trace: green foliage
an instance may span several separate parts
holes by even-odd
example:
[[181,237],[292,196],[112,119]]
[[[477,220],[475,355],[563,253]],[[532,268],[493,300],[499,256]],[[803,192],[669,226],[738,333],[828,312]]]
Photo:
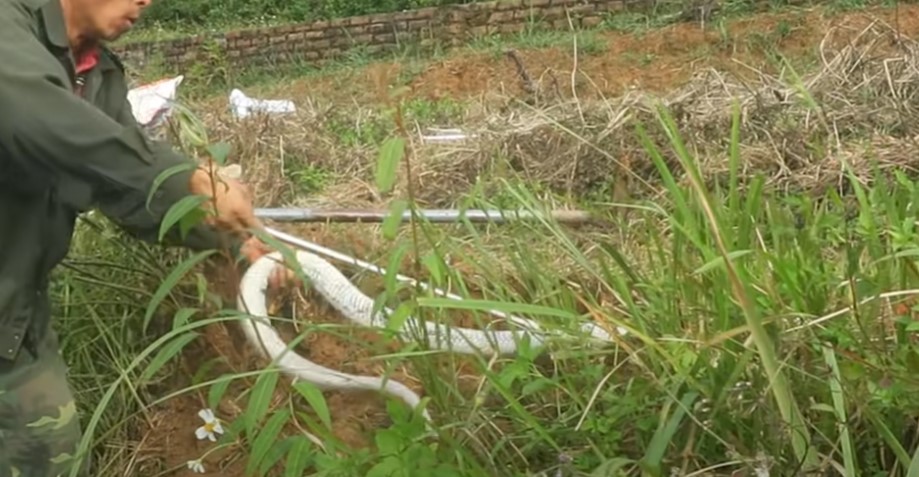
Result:
[[[389,322],[390,331],[411,317],[442,322],[460,312],[476,319],[489,309],[527,316],[551,328],[572,330],[589,319],[611,330],[623,326],[630,333],[599,349],[576,339],[550,342],[551,358],[523,342],[518,356],[464,362],[476,379],[474,393],[461,393],[453,362],[411,342],[381,362],[409,364],[425,389],[426,406],[434,415],[433,429],[399,402],[387,399],[388,426],[371,429],[373,448],[351,449],[334,437],[335,415],[324,393],[306,382],[287,386],[275,366],[212,377],[203,366],[187,390],[159,386],[208,324],[246,319],[205,292],[197,268],[208,253],[171,256],[112,237],[111,228],[81,229],[74,256],[78,258],[55,284],[67,355],[80,375],[81,407],[89,407],[83,450],[117,448],[100,444],[149,407],[195,391],[215,410],[235,382],[241,382],[242,416],[225,424],[225,432],[207,453],[226,448],[245,454],[249,475],[267,475],[274,469],[290,476],[477,475],[666,475],[682,467],[687,475],[711,467],[724,474],[769,468],[769,474],[919,475],[919,449],[913,436],[919,399],[919,349],[914,304],[895,312],[895,302],[917,295],[919,185],[902,171],[861,181],[849,174],[850,198],[831,190],[819,196],[789,195],[768,189],[765,177],[743,175],[742,143],[746,134],[737,109],[726,132],[727,173],[712,184],[701,179],[701,162],[684,143],[667,110],[658,107],[656,124],[635,124],[663,188],[656,200],[634,204],[629,222],[617,224],[618,233],[581,234],[547,220],[499,227],[435,226],[417,220],[409,236],[396,218],[417,206],[411,199],[396,198],[381,232],[389,246],[376,260],[388,264],[378,301],[398,304]],[[373,172],[378,190],[389,193],[415,158],[406,137],[388,134],[372,143],[378,152]],[[474,200],[539,213],[546,207],[539,188],[518,180],[493,180],[501,189]],[[413,255],[435,283],[467,297],[459,302],[399,284],[395,265]],[[220,159],[229,153],[224,146],[208,147],[207,135],[188,127],[185,144]],[[418,103],[405,110],[427,120],[440,115],[430,105]],[[178,206],[169,213],[174,228],[195,212]],[[297,338],[328,330],[306,322]],[[798,83],[800,95],[817,112],[820,104]],[[461,275],[454,259],[474,269]],[[88,255],[105,271],[90,271]],[[105,461],[98,468],[117,468]]]
[[302,0],[293,2],[284,0],[188,0],[179,2],[154,2],[145,14],[144,23],[187,28],[194,25],[205,26],[230,23],[239,24],[249,24],[281,20],[298,22],[338,18],[368,14],[396,12],[408,9],[455,4],[472,3],[472,0]]
[[381,148],[379,158],[377,162],[376,177],[377,187],[380,192],[387,194],[391,192],[395,184],[397,177],[396,173],[404,152],[404,140],[398,137],[386,141]]

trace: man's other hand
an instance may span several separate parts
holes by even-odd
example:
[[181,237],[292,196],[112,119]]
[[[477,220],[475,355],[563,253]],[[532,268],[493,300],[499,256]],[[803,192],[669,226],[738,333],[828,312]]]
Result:
[[[276,265],[269,279],[268,287],[270,291],[279,292],[284,289],[300,286],[300,281],[295,272],[283,263],[279,262]],[[274,251],[271,247],[266,244],[254,236],[244,242],[240,250],[241,254],[250,265],[264,256]]]

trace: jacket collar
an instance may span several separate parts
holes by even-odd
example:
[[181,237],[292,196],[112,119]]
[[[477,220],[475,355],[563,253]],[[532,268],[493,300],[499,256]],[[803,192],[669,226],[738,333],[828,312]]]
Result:
[[69,42],[61,4],[59,0],[48,0],[41,9],[47,39],[54,45],[60,48],[69,49]]

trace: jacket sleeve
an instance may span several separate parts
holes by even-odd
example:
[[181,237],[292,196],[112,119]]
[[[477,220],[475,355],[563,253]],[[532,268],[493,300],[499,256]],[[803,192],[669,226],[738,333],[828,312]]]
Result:
[[[28,177],[23,179],[56,188],[58,200],[76,210],[86,210],[95,206],[130,233],[142,239],[155,242],[161,221],[170,207],[189,194],[188,184],[194,164],[165,145],[152,142],[135,122],[126,124],[113,119],[72,93],[68,76],[57,60],[31,32],[29,13],[15,7],[15,2],[0,2],[0,59],[4,64],[0,71],[0,150],[5,150],[4,160],[9,160]],[[201,226],[183,244],[196,249],[219,247],[218,234]],[[179,164],[193,166],[171,176],[160,185],[147,206],[148,197],[159,174]],[[176,243],[178,236],[174,234],[168,242]],[[125,97],[125,107],[130,107]]]
[[[133,236],[149,242],[155,242],[158,237],[161,214],[153,215],[146,209],[145,204],[123,200],[118,196],[96,195],[95,206],[104,214]],[[167,243],[181,245],[197,250],[239,246],[239,240],[219,232],[205,225],[200,225],[190,230],[183,240],[175,226],[164,239]],[[154,161],[158,161],[151,173],[154,178],[168,168],[180,164],[193,164],[193,161],[178,157],[168,143],[148,139]],[[139,129],[141,134],[146,134],[136,120],[130,103],[126,96],[115,121],[127,128]],[[161,203],[170,204],[164,206],[163,213],[174,202],[189,194],[187,185],[181,189],[176,188],[177,184],[170,184],[174,189],[163,190]],[[179,175],[182,185],[187,184],[191,173],[183,171]]]

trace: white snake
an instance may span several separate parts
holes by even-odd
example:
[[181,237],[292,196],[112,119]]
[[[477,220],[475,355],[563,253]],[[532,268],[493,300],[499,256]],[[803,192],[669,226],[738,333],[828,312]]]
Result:
[[[270,324],[267,308],[266,293],[269,277],[282,260],[282,254],[275,252],[260,258],[247,270],[242,279],[237,303],[238,309],[250,316],[240,321],[248,341],[278,364],[283,373],[316,385],[319,389],[362,390],[381,391],[401,399],[414,409],[419,405],[421,398],[409,388],[393,380],[348,374],[316,364],[293,351]],[[332,264],[315,254],[297,250],[296,257],[309,283],[339,312],[348,319],[362,326],[384,328],[391,310],[386,309],[374,314],[374,301],[363,293]],[[400,331],[408,340],[419,335],[428,336],[428,343],[431,348],[470,354],[478,353],[507,355],[516,352],[518,340],[528,334],[531,346],[538,347],[544,343],[544,338],[531,332],[489,331],[451,327],[425,321],[426,334],[417,333],[419,320],[409,317]],[[597,340],[610,341],[610,335],[603,329],[593,324],[587,324],[581,328]],[[534,322],[517,318],[515,322],[522,322],[538,330],[540,326]],[[431,420],[425,409],[424,418]]]

